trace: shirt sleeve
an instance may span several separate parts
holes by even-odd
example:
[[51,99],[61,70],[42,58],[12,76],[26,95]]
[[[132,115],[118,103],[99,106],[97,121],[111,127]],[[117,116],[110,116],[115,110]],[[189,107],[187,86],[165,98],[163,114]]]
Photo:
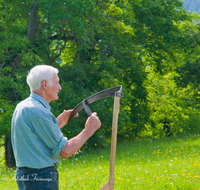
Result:
[[29,117],[29,120],[34,131],[34,132],[43,143],[47,145],[46,146],[52,150],[52,153],[54,157],[58,157],[60,152],[65,146],[67,142],[67,138],[63,136],[62,132],[60,130],[59,125],[56,118],[55,117],[50,111],[51,110],[36,110],[38,111],[28,110],[32,112],[30,115],[31,115],[31,120]]

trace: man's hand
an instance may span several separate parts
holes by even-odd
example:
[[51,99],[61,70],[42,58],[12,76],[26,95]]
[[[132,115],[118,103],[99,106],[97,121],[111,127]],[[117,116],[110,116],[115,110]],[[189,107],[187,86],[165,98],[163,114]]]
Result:
[[99,121],[99,117],[98,117],[96,112],[92,113],[92,115],[90,117],[89,116],[85,124],[85,129],[91,131],[92,133],[92,134],[97,130],[100,128],[101,124],[100,119]]
[[[57,118],[57,119],[59,126],[60,129],[66,124],[70,115],[73,110],[66,110],[68,111],[64,110],[63,113],[60,114]],[[78,116],[78,112],[77,114],[73,117],[77,117]]]

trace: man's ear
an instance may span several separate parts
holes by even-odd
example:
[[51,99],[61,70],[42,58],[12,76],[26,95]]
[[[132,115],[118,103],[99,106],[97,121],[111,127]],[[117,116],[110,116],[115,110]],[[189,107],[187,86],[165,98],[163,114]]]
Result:
[[48,85],[48,84],[47,80],[42,80],[42,82],[41,83],[43,88],[46,89],[47,89]]

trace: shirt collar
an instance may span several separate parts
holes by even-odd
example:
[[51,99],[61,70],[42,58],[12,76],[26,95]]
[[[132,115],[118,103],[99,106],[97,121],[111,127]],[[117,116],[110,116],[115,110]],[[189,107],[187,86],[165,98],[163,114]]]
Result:
[[50,110],[51,108],[51,107],[47,102],[47,101],[40,96],[35,93],[32,92],[30,96],[31,97],[38,100],[39,102],[43,104],[44,107]]

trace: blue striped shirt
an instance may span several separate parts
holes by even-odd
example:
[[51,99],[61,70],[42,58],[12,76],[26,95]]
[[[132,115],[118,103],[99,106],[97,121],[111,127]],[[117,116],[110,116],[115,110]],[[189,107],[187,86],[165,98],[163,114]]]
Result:
[[31,93],[30,97],[19,103],[16,107],[12,118],[11,131],[11,140],[17,167],[25,167],[36,168],[38,169],[55,165],[61,161],[60,152],[65,146],[67,142],[67,138],[63,136],[59,128],[59,125],[55,116],[50,111],[51,107],[42,97],[34,93]]

